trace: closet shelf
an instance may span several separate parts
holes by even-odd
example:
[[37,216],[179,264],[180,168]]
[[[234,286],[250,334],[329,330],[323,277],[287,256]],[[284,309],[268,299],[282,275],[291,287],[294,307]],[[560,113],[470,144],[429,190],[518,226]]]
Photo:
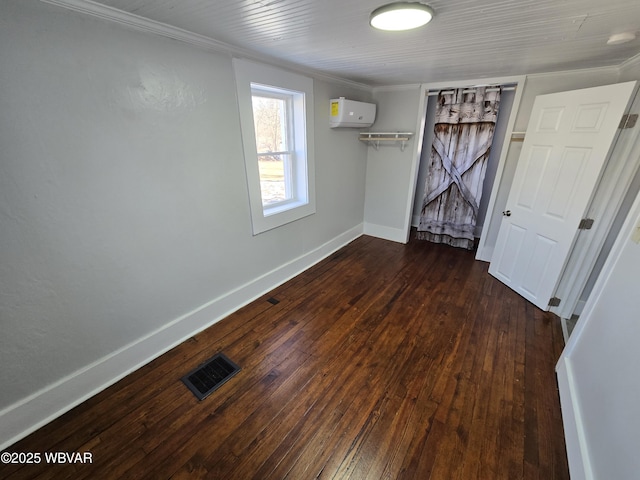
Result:
[[379,147],[381,142],[395,142],[393,143],[401,142],[401,151],[404,151],[407,141],[413,136],[413,132],[360,132],[359,136],[359,140],[369,143],[377,150]]

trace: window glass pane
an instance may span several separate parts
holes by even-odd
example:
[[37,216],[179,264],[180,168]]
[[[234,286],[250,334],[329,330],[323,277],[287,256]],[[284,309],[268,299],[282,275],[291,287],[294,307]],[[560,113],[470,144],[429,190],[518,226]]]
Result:
[[278,152],[287,151],[288,147],[286,121],[287,123],[287,103],[285,99],[252,95],[252,102],[256,139],[257,153]]
[[241,59],[233,59],[237,87],[238,103],[242,133],[253,234],[256,235],[315,213],[315,198],[313,140],[313,128],[307,128],[308,122],[313,120],[313,79]]
[[291,199],[291,175],[290,171],[291,167],[291,156],[288,154],[279,154],[277,155],[259,155],[258,159],[262,200],[264,206]]
[[259,169],[262,202],[263,206],[271,205],[291,199],[292,192],[291,183],[291,155],[287,153],[289,148],[288,135],[289,128],[287,124],[288,118],[287,112],[288,108],[287,97],[265,95],[261,95],[261,92],[252,94],[252,103]]

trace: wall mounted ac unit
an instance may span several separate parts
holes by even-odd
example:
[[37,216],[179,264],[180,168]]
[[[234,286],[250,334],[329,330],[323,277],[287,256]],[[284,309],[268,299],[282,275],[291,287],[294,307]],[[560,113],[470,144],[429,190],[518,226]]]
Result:
[[330,99],[330,128],[344,127],[361,128],[370,126],[375,122],[376,109],[376,105],[374,104],[350,100],[340,97],[339,99]]

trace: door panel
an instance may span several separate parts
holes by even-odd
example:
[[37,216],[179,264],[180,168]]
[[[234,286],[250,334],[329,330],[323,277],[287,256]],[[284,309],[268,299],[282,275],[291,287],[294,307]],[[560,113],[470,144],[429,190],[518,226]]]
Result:
[[569,208],[572,203],[573,197],[577,193],[582,177],[584,171],[588,165],[589,154],[591,153],[591,149],[573,148],[567,148],[563,153],[563,155],[557,177],[557,180],[564,179],[569,179],[566,185],[562,185],[560,181],[555,181],[553,190],[550,194],[550,199],[546,214],[562,220],[566,218],[569,213]]
[[547,167],[548,160],[552,150],[552,146],[535,146],[530,149],[526,172],[521,178],[520,186],[520,191],[518,195],[517,205],[521,208],[531,211],[533,210],[535,200],[539,195],[539,191],[542,184],[543,177]]
[[496,268],[494,275],[497,276],[507,283],[513,281],[514,269],[526,236],[526,230],[513,223],[509,223],[507,229],[507,238],[505,242],[505,247],[500,258],[497,262],[492,262],[492,266]]
[[550,264],[550,260],[555,252],[558,243],[552,239],[539,235],[532,236],[532,245],[524,251],[531,252],[527,260],[527,265],[523,272],[521,283],[522,290],[532,296],[538,291],[544,279],[545,274]]
[[547,310],[549,301],[554,291],[576,235],[579,223],[588,205],[617,132],[618,124],[629,104],[636,82],[619,84],[540,96],[536,98],[506,209],[510,211],[503,218],[489,272],[543,310]]

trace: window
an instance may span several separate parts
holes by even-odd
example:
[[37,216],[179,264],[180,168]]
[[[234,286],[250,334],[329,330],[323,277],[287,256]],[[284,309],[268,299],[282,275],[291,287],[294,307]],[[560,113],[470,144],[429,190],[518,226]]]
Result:
[[290,123],[293,114],[292,110],[295,93],[259,85],[252,83],[252,105],[261,191],[263,209],[294,200],[293,183],[293,166],[295,162],[294,133]]
[[253,229],[253,233],[257,234],[315,213],[315,198],[312,139],[313,121],[313,85],[311,79],[248,61],[234,60],[247,180]]

